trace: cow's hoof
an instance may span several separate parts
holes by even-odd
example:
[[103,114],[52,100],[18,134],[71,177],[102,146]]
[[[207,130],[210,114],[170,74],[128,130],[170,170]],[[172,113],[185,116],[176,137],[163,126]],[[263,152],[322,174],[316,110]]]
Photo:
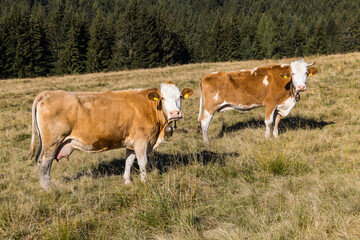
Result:
[[47,192],[51,191],[52,187],[51,189],[51,184],[49,183],[40,183],[40,187],[46,191]]
[[125,180],[125,185],[131,185],[131,181],[129,180]]

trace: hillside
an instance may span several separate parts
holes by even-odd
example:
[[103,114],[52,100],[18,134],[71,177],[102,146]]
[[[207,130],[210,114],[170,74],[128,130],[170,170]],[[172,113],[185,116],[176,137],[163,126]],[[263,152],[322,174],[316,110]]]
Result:
[[[57,77],[16,79],[0,81],[0,201],[0,238],[7,239],[229,239],[355,239],[360,236],[360,166],[359,156],[360,116],[359,106],[360,53],[350,53],[345,55],[311,56],[304,59],[308,62],[316,61],[319,74],[309,78],[307,84],[308,90],[301,94],[301,100],[287,117],[280,122],[280,138],[265,139],[264,108],[259,108],[245,114],[233,111],[215,115],[209,130],[211,145],[207,148],[202,142],[202,136],[195,133],[199,101],[198,82],[205,74],[219,70],[228,71],[247,69],[279,63],[290,63],[293,59],[193,64],[172,67]],[[36,163],[28,158],[31,133],[31,107],[34,97],[43,90],[91,91],[105,91],[132,88],[158,87],[160,83],[171,80],[181,87],[193,87],[196,95],[183,103],[184,119],[178,122],[178,128],[185,128],[189,133],[176,132],[150,155],[149,182],[143,185],[135,167],[132,174],[133,182],[132,186],[124,186],[123,173],[125,149],[93,154],[74,152],[69,160],[54,161],[51,173],[54,188],[49,194],[40,189]]]

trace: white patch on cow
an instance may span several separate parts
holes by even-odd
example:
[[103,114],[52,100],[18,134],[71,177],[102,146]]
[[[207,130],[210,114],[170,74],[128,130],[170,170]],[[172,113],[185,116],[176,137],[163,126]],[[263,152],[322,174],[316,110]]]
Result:
[[220,108],[224,106],[230,104],[225,101],[217,106]]
[[153,145],[153,150],[161,144],[164,140],[164,134],[163,136],[158,138],[154,146]]
[[271,116],[267,119],[266,117],[265,119],[265,123],[266,127],[265,136],[266,138],[270,137],[271,133],[271,124],[273,123],[273,119],[275,111],[275,108],[270,115]]
[[298,89],[299,91],[299,86],[301,85],[305,86],[305,91],[306,89],[307,71],[307,66],[308,64],[302,59],[303,60],[295,61],[290,64],[292,73],[292,81],[297,91]]
[[296,105],[296,101],[294,97],[290,97],[282,104],[277,105],[276,110],[277,108],[278,113],[283,117],[287,116],[290,112],[292,108]]
[[217,74],[218,72],[217,70],[216,72],[212,72],[211,74]]
[[181,113],[181,93],[179,89],[176,85],[169,83],[164,83],[160,85],[161,91],[161,95],[163,99],[164,111],[168,118],[170,118],[170,112],[173,111],[180,111]]
[[42,136],[41,138],[41,118],[39,116],[39,103],[41,102],[38,102],[36,108],[37,108],[36,115],[36,125],[38,132],[39,139],[41,140]]
[[268,76],[266,75],[263,81],[263,83],[265,86],[266,87],[269,83],[267,79],[268,79]]
[[247,105],[237,104],[229,103],[225,101],[217,106],[219,107],[217,108],[221,109],[220,112],[222,113],[231,110],[241,110],[242,112],[246,112],[250,111],[250,110],[255,108],[265,106],[262,104],[255,104]]
[[256,74],[255,70],[256,71],[258,69],[256,66],[254,69],[250,70],[252,75],[255,71],[255,73]]
[[210,123],[213,116],[214,115],[212,115],[206,110],[204,110],[204,116],[203,114],[204,118],[201,121],[201,127],[203,134],[203,139],[205,143],[208,143],[209,142],[208,138],[208,134],[207,134],[209,126]]
[[281,64],[280,66],[283,68],[284,67],[289,66],[289,64]]
[[219,92],[217,92],[215,96],[212,98],[216,101],[217,101],[219,97]]
[[125,146],[133,146],[134,144],[134,140],[128,137],[126,137],[124,142]]

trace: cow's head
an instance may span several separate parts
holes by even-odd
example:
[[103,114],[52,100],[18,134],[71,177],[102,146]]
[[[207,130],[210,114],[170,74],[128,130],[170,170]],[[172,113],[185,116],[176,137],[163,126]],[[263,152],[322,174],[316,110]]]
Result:
[[162,105],[162,108],[164,112],[168,119],[169,120],[177,120],[182,118],[181,107],[181,101],[182,99],[186,99],[193,95],[194,91],[193,89],[189,88],[185,88],[180,92],[179,88],[173,83],[172,82],[168,82],[160,85],[160,87],[161,97],[158,92],[154,91],[149,92],[147,95],[148,99],[154,101],[160,101]]
[[[302,60],[292,62],[290,65],[291,69],[291,76],[292,82],[297,92],[306,90],[306,81],[308,76],[311,76],[318,73],[317,69],[313,67],[311,67],[315,62],[308,64],[302,59]],[[282,74],[282,77],[287,76],[286,74]]]

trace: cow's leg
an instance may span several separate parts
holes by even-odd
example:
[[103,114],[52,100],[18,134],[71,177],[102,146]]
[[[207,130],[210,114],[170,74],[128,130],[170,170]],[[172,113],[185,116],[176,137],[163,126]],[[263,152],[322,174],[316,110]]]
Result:
[[125,169],[124,176],[125,184],[130,184],[131,182],[130,178],[130,174],[131,168],[133,164],[136,157],[134,151],[129,149],[126,149],[126,156]]
[[53,160],[54,160],[55,155],[55,151],[51,151],[43,149],[39,156],[39,158],[37,162],[39,175],[40,179],[40,185],[44,190],[49,191],[51,188],[51,183],[50,172]]
[[273,135],[276,139],[278,136],[278,126],[281,119],[281,115],[277,112],[275,113],[276,117],[275,115],[275,121],[273,133]]
[[275,107],[271,106],[270,108],[270,106],[266,106],[265,115],[265,122],[266,128],[265,137],[268,138],[271,136],[271,126],[273,122],[274,113],[275,111]]
[[201,118],[201,127],[203,135],[203,140],[205,144],[209,144],[208,131],[209,126],[213,116],[214,115],[210,113],[205,109],[203,114]]
[[139,142],[134,144],[134,148],[136,156],[140,170],[141,181],[144,182],[146,181],[146,174],[147,156],[147,143],[145,142]]

